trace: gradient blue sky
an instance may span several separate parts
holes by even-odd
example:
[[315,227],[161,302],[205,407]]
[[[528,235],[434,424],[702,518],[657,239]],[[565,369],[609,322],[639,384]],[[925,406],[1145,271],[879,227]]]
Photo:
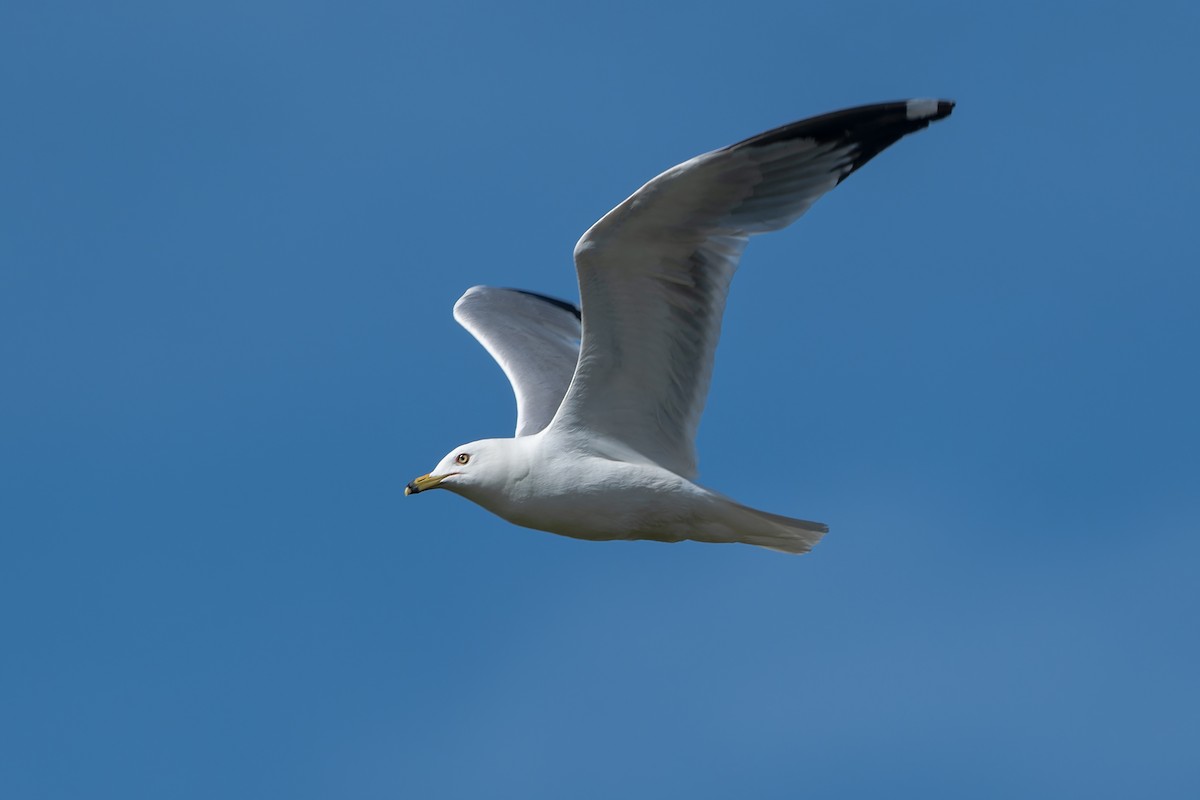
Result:
[[[10,3],[0,15],[0,795],[10,798],[1196,797],[1200,792],[1200,423],[1200,258],[1196,235],[1199,13],[1194,3],[453,3],[206,2]],[[700,443],[702,482],[769,511],[828,521],[833,531],[812,555],[798,558],[740,546],[586,543],[512,527],[448,492],[404,499],[403,486],[459,442],[511,432],[515,407],[502,373],[449,314],[454,299],[473,283],[515,286],[576,298],[571,248],[586,227],[648,178],[683,159],[791,120],[861,103],[915,96],[955,98],[955,116],[885,152],[788,230],[753,242],[733,287]]]

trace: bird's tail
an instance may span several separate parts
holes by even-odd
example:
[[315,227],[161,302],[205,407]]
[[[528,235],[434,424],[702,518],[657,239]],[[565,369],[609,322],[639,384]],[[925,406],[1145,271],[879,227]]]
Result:
[[787,553],[800,554],[809,552],[828,531],[828,526],[819,522],[791,518],[751,508],[722,497],[724,501],[723,523],[727,531],[727,541],[734,541],[763,547]]

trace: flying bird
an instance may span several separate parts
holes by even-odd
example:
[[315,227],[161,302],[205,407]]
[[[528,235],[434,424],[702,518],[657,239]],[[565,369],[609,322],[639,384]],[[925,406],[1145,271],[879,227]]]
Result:
[[515,438],[486,439],[454,447],[431,472],[408,483],[405,495],[442,487],[461,495],[514,524],[587,540],[740,542],[792,553],[807,553],[829,529],[825,524],[757,511],[694,482],[697,462],[694,440],[706,397],[728,288],[750,236],[787,227],[823,195],[897,140],[951,114],[953,101],[918,99],[855,107],[795,122],[683,162],[652,179],[594,224],[573,250],[582,307],[528,291],[475,286],[454,305],[454,316],[495,358],[511,383],[518,404]]

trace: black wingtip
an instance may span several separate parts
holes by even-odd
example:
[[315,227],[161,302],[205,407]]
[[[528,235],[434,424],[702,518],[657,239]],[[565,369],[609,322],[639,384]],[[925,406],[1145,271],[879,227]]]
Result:
[[885,140],[889,144],[905,135],[927,127],[930,123],[949,116],[956,104],[953,100],[911,99],[848,108],[787,124],[733,144],[724,149],[765,146],[800,138],[811,139],[820,142],[840,141]]
[[579,308],[570,302],[538,293],[526,290],[510,288],[509,290],[533,297],[553,305],[574,315],[577,319],[581,320],[581,312]]
[[956,105],[954,101],[938,99],[909,99],[843,109],[776,128],[729,146],[725,150],[764,147],[799,139],[806,139],[821,143],[835,143],[855,146],[856,150],[849,168],[839,177],[839,183],[902,137],[928,127],[931,123],[949,116]]

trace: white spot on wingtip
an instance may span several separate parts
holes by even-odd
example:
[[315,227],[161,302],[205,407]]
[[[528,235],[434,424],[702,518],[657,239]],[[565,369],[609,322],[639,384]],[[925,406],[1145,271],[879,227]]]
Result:
[[920,119],[935,115],[938,109],[938,101],[935,99],[914,99],[907,101],[906,114],[908,120]]

